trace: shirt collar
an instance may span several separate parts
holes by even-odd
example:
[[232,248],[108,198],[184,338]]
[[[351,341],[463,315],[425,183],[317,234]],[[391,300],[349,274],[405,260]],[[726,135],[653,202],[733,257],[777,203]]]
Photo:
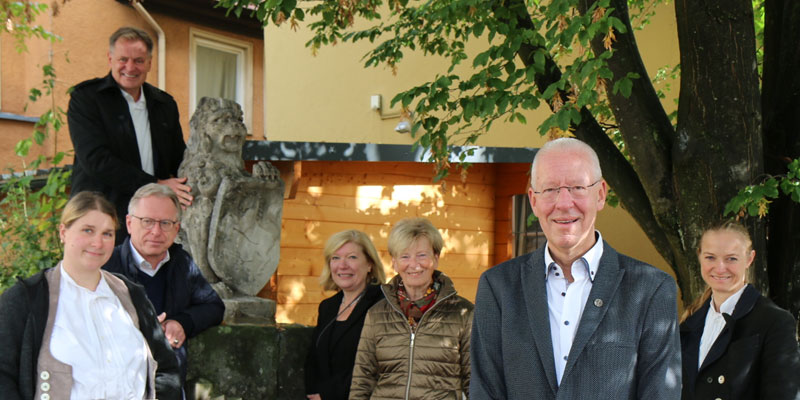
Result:
[[130,239],[129,244],[131,251],[131,253],[138,268],[149,275],[153,276],[159,269],[163,265],[170,260],[170,254],[167,250],[165,257],[154,267],[147,261],[144,258],[137,250]]
[[140,94],[138,102],[134,100],[133,96],[121,88],[120,89],[121,92],[123,96],[129,104],[137,105],[141,105],[142,106],[146,105],[145,95],[143,90],[144,89],[140,87]]
[[82,292],[89,293],[96,297],[114,297],[115,295],[111,290],[106,281],[102,273],[101,273],[99,282],[97,286],[94,291],[88,289],[77,284],[64,268],[62,263],[59,267],[61,268],[61,278],[64,283],[75,290],[82,291]]
[[[592,283],[596,275],[603,252],[603,241],[601,233],[599,231],[595,230],[596,243],[580,258],[575,262],[582,261],[581,263],[587,270],[588,275]],[[549,241],[545,245],[544,257],[545,265],[544,274],[545,272],[545,280],[547,280],[550,266],[555,263],[555,262],[550,253],[548,245]]]
[[[719,308],[721,310],[717,313],[712,303],[709,307],[712,313],[718,314],[722,314],[723,313],[731,315],[733,314],[735,307],[739,300],[743,292],[747,285],[745,285],[735,293],[725,300]],[[711,302],[714,301],[712,296]]]

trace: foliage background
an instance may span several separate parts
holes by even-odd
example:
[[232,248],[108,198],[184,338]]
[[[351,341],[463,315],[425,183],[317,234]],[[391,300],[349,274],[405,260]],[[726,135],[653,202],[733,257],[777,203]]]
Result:
[[[18,278],[24,278],[46,268],[52,267],[62,258],[63,250],[59,239],[58,226],[61,211],[68,200],[67,188],[70,182],[71,171],[61,165],[66,153],[56,150],[52,157],[40,156],[29,163],[24,162],[32,146],[43,146],[47,138],[62,128],[64,121],[64,111],[54,103],[54,92],[56,73],[51,63],[42,65],[42,80],[40,86],[30,89],[29,101],[49,101],[50,106],[39,118],[30,137],[19,142],[13,150],[22,159],[23,172],[8,170],[0,186],[0,235],[3,239],[0,245],[0,292],[14,284]],[[35,38],[51,41],[60,40],[58,36],[35,23],[36,18],[49,12],[57,12],[57,6],[51,10],[46,3],[26,1],[11,1],[1,0],[0,5],[0,21],[4,22],[0,31],[4,35],[12,35],[18,52],[27,51],[26,41]],[[43,168],[46,172],[46,178],[37,175]]]

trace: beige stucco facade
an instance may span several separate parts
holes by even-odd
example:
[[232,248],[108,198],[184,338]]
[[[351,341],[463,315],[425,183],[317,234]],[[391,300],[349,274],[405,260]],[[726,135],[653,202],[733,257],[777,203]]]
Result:
[[[291,30],[288,23],[278,27],[271,23],[264,31],[266,88],[266,133],[269,140],[287,140],[408,144],[415,140],[408,134],[399,134],[394,131],[400,117],[382,119],[380,113],[370,108],[370,97],[377,94],[382,96],[385,114],[397,114],[399,107],[389,108],[390,101],[397,93],[422,83],[435,80],[435,73],[446,74],[448,61],[438,56],[404,51],[404,57],[395,71],[385,65],[364,69],[364,55],[375,45],[365,41],[324,46],[315,55],[304,45],[312,36],[310,30],[302,28]],[[652,22],[643,29],[636,32],[637,40],[642,45],[644,63],[652,74],[665,65],[674,66],[679,63],[676,27],[671,6],[661,5]],[[499,122],[493,125],[491,132],[481,136],[477,144],[483,146],[514,147],[539,147],[546,139],[538,134],[538,125],[551,114],[546,105],[534,111],[525,112],[527,124]],[[673,82],[674,94],[663,101],[668,110],[675,109],[672,101],[677,95],[677,85]],[[456,74],[466,72],[466,68],[455,69]],[[466,67],[471,66],[471,59],[461,63]],[[646,45],[657,41],[658,46]],[[479,50],[475,44],[473,54]]]
[[[59,5],[57,15],[41,15],[36,22],[63,39],[54,43],[39,39],[27,40],[28,52],[18,53],[12,37],[6,34],[0,36],[0,112],[29,117],[37,117],[46,110],[51,100],[47,97],[30,104],[27,94],[29,89],[39,84],[42,79],[41,66],[52,62],[57,75],[54,102],[66,112],[69,99],[68,88],[87,79],[105,76],[109,71],[107,54],[109,36],[119,27],[129,25],[145,29],[154,40],[152,67],[147,78],[148,83],[159,87],[159,54],[157,33],[144,17],[132,7],[110,0],[72,0]],[[252,120],[249,127],[252,132],[263,132],[264,40],[157,13],[149,13],[164,33],[165,45],[165,80],[162,88],[172,95],[178,104],[184,136],[188,140],[189,132],[190,104],[189,98],[190,86],[190,30],[198,30],[249,44],[252,48],[252,80],[249,86],[252,93]],[[29,137],[34,125],[30,123],[0,119],[0,168],[11,166],[21,170],[20,161],[13,154],[13,145],[22,138]],[[55,144],[58,151],[69,151],[72,147],[66,125],[56,139],[52,138],[45,151],[51,156]]]

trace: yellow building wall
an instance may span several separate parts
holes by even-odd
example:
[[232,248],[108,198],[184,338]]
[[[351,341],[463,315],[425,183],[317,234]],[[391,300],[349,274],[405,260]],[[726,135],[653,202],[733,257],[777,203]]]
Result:
[[[364,142],[385,144],[410,144],[415,140],[408,134],[400,134],[393,131],[400,118],[382,119],[379,113],[370,109],[370,96],[377,94],[382,95],[385,113],[395,112],[399,109],[388,110],[390,100],[399,92],[425,82],[434,80],[435,73],[446,73],[448,61],[435,55],[424,56],[419,52],[404,51],[404,57],[397,65],[396,76],[388,66],[365,68],[362,58],[374,45],[366,41],[355,43],[342,43],[322,47],[316,56],[304,45],[312,36],[304,24],[294,32],[287,24],[277,27],[271,24],[264,30],[266,96],[266,133],[269,140],[288,141]],[[636,33],[646,66],[652,75],[663,65],[675,66],[679,62],[674,11],[670,5],[661,5],[651,23]],[[514,147],[540,147],[546,139],[538,135],[538,125],[552,114],[544,104],[538,110],[525,112],[528,124],[496,122],[489,133],[482,136],[476,144],[483,146]],[[663,102],[669,110],[674,109],[673,99],[677,96],[678,83],[672,82],[675,91]],[[468,77],[461,67],[454,72]],[[472,66],[470,58],[463,66]],[[363,22],[359,27],[369,26]]]

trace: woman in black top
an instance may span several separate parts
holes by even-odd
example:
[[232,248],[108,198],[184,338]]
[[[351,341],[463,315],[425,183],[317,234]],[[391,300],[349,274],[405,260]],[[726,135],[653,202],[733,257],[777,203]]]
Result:
[[386,280],[382,263],[372,242],[362,231],[348,230],[334,234],[328,241],[324,249],[325,264],[319,280],[324,290],[338,290],[337,294],[320,302],[317,324],[313,332],[311,346],[306,360],[305,371],[306,392],[308,400],[344,400],[348,398],[356,352],[366,312],[371,306],[382,298],[380,286]]
[[800,399],[800,355],[796,338],[796,322],[790,313],[776,306],[773,302],[761,295],[756,288],[746,283],[746,271],[752,264],[755,255],[748,232],[742,225],[734,222],[724,222],[711,227],[704,232],[698,251],[702,277],[708,287],[704,295],[686,310],[680,328],[683,370],[682,400],[729,399],[735,400],[756,399],[785,400]]

